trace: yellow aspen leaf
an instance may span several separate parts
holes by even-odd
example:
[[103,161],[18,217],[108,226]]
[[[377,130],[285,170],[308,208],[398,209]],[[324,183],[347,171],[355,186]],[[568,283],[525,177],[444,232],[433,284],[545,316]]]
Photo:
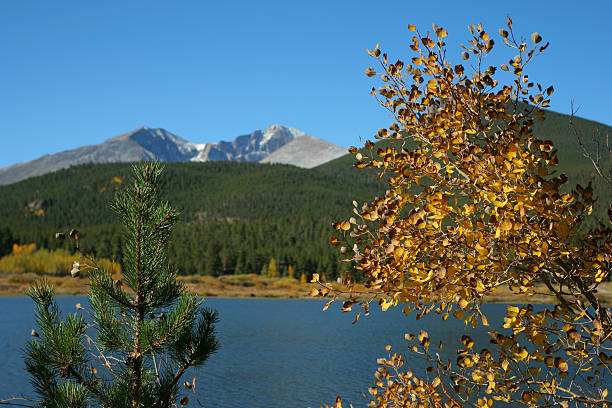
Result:
[[528,351],[524,348],[521,348],[519,352],[515,354],[515,358],[521,361],[526,359],[529,355]]
[[532,400],[531,392],[527,391],[523,391],[521,395],[522,402],[523,401],[527,403],[530,403]]
[[531,36],[531,40],[532,40],[534,44],[536,44],[542,41],[542,37],[536,32],[533,32]]
[[506,315],[509,317],[513,317],[518,315],[520,309],[519,308],[519,307],[512,305],[508,305]]
[[568,331],[567,334],[569,340],[575,343],[579,342],[581,340],[581,336],[577,331],[572,329],[573,330]]
[[554,358],[550,356],[547,356],[544,361],[547,367],[552,368],[554,365]]
[[497,226],[494,236],[494,238],[500,238],[501,234],[501,230],[499,226]]
[[476,281],[476,285],[475,289],[480,293],[486,292],[485,291],[486,289],[483,283],[480,279],[477,279]]
[[489,255],[489,249],[486,247],[480,245],[482,244],[478,243],[476,245],[476,250],[477,250],[479,255],[478,259],[480,260]]
[[489,326],[488,320],[484,314],[478,308],[479,315],[480,315],[483,326]]
[[376,74],[375,69],[371,67],[370,67],[365,70],[365,74],[369,77],[375,76]]
[[554,366],[562,372],[567,372],[568,370],[568,365],[566,361],[560,357],[556,357],[554,360]]
[[474,343],[473,339],[466,335],[464,335],[461,337],[461,341],[465,348],[472,348],[474,344]]
[[508,231],[512,229],[513,225],[513,224],[510,220],[506,219],[505,219],[500,223],[500,227],[502,231]]
[[425,341],[429,339],[429,336],[427,332],[423,330],[421,330],[418,335],[417,338],[420,343],[424,343]]
[[381,310],[384,311],[388,310],[390,306],[392,306],[394,302],[392,301],[394,300],[381,299],[380,306],[381,306]]

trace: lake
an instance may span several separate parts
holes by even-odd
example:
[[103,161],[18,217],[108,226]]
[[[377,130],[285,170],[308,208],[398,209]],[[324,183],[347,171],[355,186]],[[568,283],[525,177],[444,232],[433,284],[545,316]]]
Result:
[[[340,312],[340,302],[324,312],[322,308],[325,302],[317,300],[255,299],[229,299],[214,298],[205,300],[205,304],[218,310],[220,318],[217,328],[221,349],[200,368],[187,372],[185,380],[195,376],[199,399],[205,407],[317,407],[334,402],[337,394],[356,408],[367,406],[367,401],[362,395],[373,384],[377,358],[386,356],[385,345],[393,345],[395,350],[406,350],[405,332],[429,331],[433,346],[441,339],[448,343],[449,358],[455,360],[454,350],[464,329],[463,324],[452,317],[442,324],[437,315],[429,316],[417,321],[411,316],[404,316],[398,307],[384,312],[376,305],[369,317],[362,316],[356,325],[352,324],[353,314]],[[23,362],[22,350],[34,325],[34,303],[27,297],[0,297],[0,399],[15,396],[34,397]],[[63,312],[74,312],[76,303],[88,304],[85,297],[61,296],[56,299]],[[490,304],[483,307],[491,324],[503,320],[506,306],[502,304]],[[480,345],[484,346],[488,341],[487,328],[479,328]],[[420,361],[411,362],[411,368],[420,367]]]

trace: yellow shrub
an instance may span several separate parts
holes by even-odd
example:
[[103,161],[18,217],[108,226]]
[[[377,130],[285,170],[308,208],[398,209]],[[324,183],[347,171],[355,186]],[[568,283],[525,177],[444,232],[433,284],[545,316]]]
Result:
[[36,250],[36,244],[27,244],[25,245],[13,245],[13,252],[9,255],[0,258],[0,271],[16,273],[34,273],[40,275],[48,275],[61,276],[68,275],[75,261],[79,262],[82,270],[86,273],[86,265],[107,270],[114,275],[120,273],[120,265],[105,258],[93,260],[79,253],[71,254],[66,250],[62,249],[51,251],[44,249]]
[[12,254],[19,255],[19,254],[23,254],[25,255],[30,254],[36,250],[36,245],[35,243],[19,245],[19,244],[14,243],[12,249]]

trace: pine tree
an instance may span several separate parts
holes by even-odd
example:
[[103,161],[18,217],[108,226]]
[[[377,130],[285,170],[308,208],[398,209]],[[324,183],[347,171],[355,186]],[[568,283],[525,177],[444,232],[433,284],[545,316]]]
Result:
[[[90,312],[83,313],[84,308],[77,304],[78,312],[61,316],[54,300],[54,288],[47,282],[37,282],[30,292],[30,297],[36,302],[36,318],[40,333],[32,332],[33,337],[26,347],[26,366],[31,375],[34,388],[41,398],[41,407],[77,407],[100,406],[116,408],[167,407],[176,404],[187,405],[187,396],[181,397],[179,381],[188,368],[201,365],[218,347],[214,332],[217,312],[202,306],[202,301],[187,294],[184,288],[175,278],[175,273],[169,268],[166,255],[170,233],[177,217],[177,212],[159,199],[157,187],[161,171],[158,163],[135,165],[135,180],[132,186],[117,196],[113,208],[120,217],[124,227],[122,280],[113,281],[109,272],[93,266],[74,265],[73,273],[88,268],[91,281],[89,296]],[[92,321],[87,323],[85,316],[89,316]],[[186,388],[192,388],[193,384],[186,383]]]
[[13,243],[14,243],[14,238],[9,228],[5,227],[0,230],[0,257],[8,254],[11,252]]

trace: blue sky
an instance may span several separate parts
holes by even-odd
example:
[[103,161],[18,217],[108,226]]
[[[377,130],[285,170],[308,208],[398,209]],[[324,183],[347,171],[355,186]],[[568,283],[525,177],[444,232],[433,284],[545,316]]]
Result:
[[[100,142],[143,125],[164,128],[188,140],[199,143],[227,140],[274,123],[289,125],[342,146],[354,145],[374,135],[377,129],[388,125],[391,119],[368,93],[376,83],[362,72],[375,62],[364,51],[379,43],[392,59],[408,59],[410,33],[406,25],[413,23],[424,33],[435,23],[449,30],[449,59],[460,62],[459,43],[468,41],[466,25],[481,23],[498,40],[497,29],[504,25],[507,13],[513,18],[515,32],[527,38],[535,30],[552,45],[528,70],[531,80],[555,87],[551,109],[569,114],[572,98],[580,107],[579,116],[612,125],[612,79],[612,48],[609,31],[612,8],[607,1],[441,1],[437,3],[409,1],[238,1],[42,1],[0,1],[0,110],[1,132],[0,167],[37,158],[44,154]],[[505,62],[509,54],[500,52]]]

